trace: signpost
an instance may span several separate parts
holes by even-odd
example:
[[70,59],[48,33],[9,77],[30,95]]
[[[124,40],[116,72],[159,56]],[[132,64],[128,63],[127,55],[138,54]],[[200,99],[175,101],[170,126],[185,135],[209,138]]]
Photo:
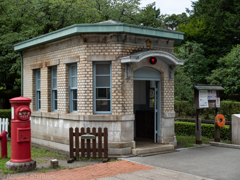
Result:
[[[224,90],[224,88],[219,85],[209,84],[196,84],[192,87],[194,90],[194,106],[196,110],[195,132],[196,138],[196,144],[202,144],[201,129],[201,121],[199,118],[199,113],[200,109],[215,108],[215,112],[217,116],[218,112],[218,108],[220,108],[220,91]],[[217,127],[215,123],[215,140],[216,142],[220,142],[220,127]]]

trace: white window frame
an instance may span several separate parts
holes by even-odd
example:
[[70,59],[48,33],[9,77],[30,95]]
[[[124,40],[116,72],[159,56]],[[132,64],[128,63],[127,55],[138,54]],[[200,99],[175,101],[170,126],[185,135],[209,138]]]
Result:
[[[76,101],[77,101],[77,99],[73,99],[73,94],[75,90],[77,91],[77,65],[75,62],[74,64],[70,64],[69,67],[69,103],[70,113],[77,113],[78,106],[76,110],[73,110],[73,102]],[[76,87],[73,87],[73,82],[72,78],[73,78],[76,77]],[[71,74],[73,73],[72,70],[73,66],[74,67],[76,68],[76,74]]]
[[[94,62],[93,67],[93,73],[94,71],[93,75],[95,76],[93,76],[94,84],[93,82],[94,88],[93,86],[94,92],[94,114],[112,114],[112,69],[111,62],[109,61],[105,61],[107,62]],[[110,86],[108,87],[96,87],[96,76],[109,76],[110,78]],[[96,99],[96,95],[97,91],[96,93],[97,88],[110,88],[110,99]],[[110,64],[110,74],[106,74],[96,75],[96,65],[98,64]],[[97,102],[97,101],[101,101],[99,100],[106,100],[110,101],[110,111],[98,111],[96,110]]]
[[[51,111],[53,112],[57,112],[57,108],[55,102],[55,100],[58,104],[58,99],[54,97],[57,96],[58,96],[57,85],[55,88],[53,82],[54,82],[53,80],[55,79],[57,83],[57,66],[53,66],[51,69]],[[56,75],[54,78],[54,70],[56,70]]]
[[[40,69],[36,69],[38,70],[35,70],[35,95],[36,101],[35,105],[36,111],[40,111],[41,109],[41,73]],[[39,83],[39,87],[38,85],[38,81],[40,81]]]

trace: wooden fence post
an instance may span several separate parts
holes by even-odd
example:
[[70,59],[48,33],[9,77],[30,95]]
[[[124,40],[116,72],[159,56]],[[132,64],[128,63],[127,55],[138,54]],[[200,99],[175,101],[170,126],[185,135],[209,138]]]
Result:
[[79,129],[77,126],[75,129],[75,154],[76,158],[79,158]]
[[92,129],[92,133],[95,137],[95,139],[92,140],[92,145],[93,153],[93,157],[96,158],[96,128],[95,127]]
[[[83,139],[81,139],[81,157],[85,157],[85,140]],[[81,131],[81,135],[84,135],[84,129],[82,126]]]
[[108,129],[106,128],[104,128],[104,158],[108,158]]
[[99,127],[98,130],[98,157],[101,158],[102,156],[102,128]]
[[[91,157],[90,148],[90,139],[87,139],[87,157],[90,158]],[[87,133],[90,134],[90,128],[88,126],[87,130]]]
[[70,148],[70,158],[74,158],[73,153],[73,128],[71,128],[73,127],[69,128],[69,134]]

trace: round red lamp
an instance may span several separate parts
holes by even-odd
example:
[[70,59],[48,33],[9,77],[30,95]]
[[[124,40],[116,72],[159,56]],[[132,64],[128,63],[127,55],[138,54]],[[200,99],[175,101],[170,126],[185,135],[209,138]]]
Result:
[[157,59],[155,57],[151,57],[149,60],[150,64],[154,64],[153,65],[157,63]]

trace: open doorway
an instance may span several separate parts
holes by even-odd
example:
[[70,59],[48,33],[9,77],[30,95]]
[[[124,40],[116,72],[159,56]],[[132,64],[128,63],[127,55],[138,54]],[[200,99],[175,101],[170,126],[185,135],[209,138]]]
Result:
[[154,143],[157,143],[159,138],[160,132],[160,112],[160,99],[161,99],[160,94],[160,73],[154,69],[146,67],[134,71],[134,112],[135,116],[134,129],[134,137],[136,142],[142,141]]
[[135,135],[136,139],[146,139],[146,140],[154,142],[154,103],[155,105],[154,95],[155,95],[153,83],[156,83],[153,81],[147,81],[135,80],[134,83],[134,103],[135,123]]

